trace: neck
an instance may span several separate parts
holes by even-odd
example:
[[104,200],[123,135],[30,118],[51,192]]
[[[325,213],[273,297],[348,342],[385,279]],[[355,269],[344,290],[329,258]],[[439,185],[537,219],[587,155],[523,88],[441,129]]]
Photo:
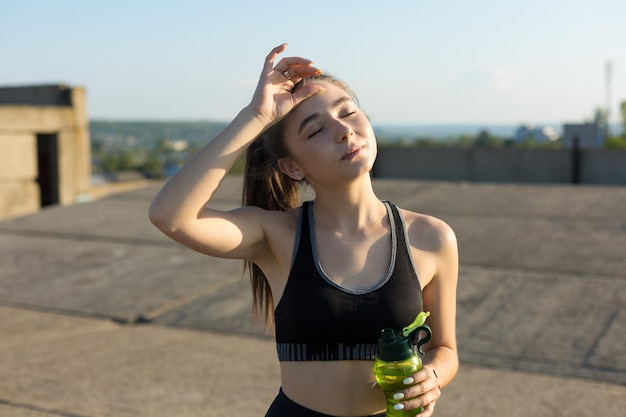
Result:
[[315,189],[316,193],[314,212],[317,226],[330,229],[345,233],[355,232],[362,229],[373,222],[380,223],[380,219],[386,215],[386,208],[374,192],[370,176],[366,175],[361,181],[357,181],[345,186],[331,188]]

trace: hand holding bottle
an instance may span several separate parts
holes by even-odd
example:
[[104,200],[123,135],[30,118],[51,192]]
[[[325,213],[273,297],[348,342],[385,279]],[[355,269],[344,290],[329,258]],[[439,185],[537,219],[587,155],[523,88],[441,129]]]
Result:
[[[418,353],[425,354],[421,350],[421,346],[429,341],[432,335],[429,327],[424,324],[430,312],[421,312],[412,323],[400,332],[387,328],[382,330],[378,343],[377,357],[374,363],[374,373],[378,384],[385,394],[387,406],[386,411],[386,417],[413,417],[418,414],[425,412],[425,416],[431,415],[434,408],[434,401],[440,396],[436,374],[429,368],[424,368]],[[417,342],[417,350],[411,345],[413,335],[418,333],[423,330],[427,334]],[[434,381],[428,376],[431,372],[434,377]],[[430,389],[434,382],[436,390]]]
[[422,410],[419,417],[428,417],[433,414],[436,401],[441,395],[440,384],[437,376],[434,370],[425,365],[417,372],[403,380],[403,384],[407,387],[396,392],[393,397],[398,403],[394,406],[401,410]]

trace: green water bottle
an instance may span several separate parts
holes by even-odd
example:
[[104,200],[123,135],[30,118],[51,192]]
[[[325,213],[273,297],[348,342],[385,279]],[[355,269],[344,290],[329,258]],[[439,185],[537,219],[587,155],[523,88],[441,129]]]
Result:
[[[412,417],[422,412],[423,408],[408,410],[397,410],[393,407],[404,400],[394,400],[394,394],[406,388],[403,380],[422,369],[422,362],[417,352],[425,354],[421,350],[421,346],[429,341],[432,335],[431,329],[424,323],[430,312],[421,312],[412,324],[406,327],[400,332],[388,328],[382,330],[378,343],[377,355],[374,364],[374,372],[376,380],[386,396],[386,417]],[[427,334],[423,338],[418,340],[416,351],[411,342],[415,333],[423,331]]]

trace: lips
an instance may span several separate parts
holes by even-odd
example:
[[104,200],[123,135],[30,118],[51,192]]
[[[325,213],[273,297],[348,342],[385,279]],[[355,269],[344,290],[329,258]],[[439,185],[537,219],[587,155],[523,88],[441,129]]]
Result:
[[363,150],[364,146],[357,146],[350,148],[350,149],[342,158],[342,160],[350,160],[356,157]]

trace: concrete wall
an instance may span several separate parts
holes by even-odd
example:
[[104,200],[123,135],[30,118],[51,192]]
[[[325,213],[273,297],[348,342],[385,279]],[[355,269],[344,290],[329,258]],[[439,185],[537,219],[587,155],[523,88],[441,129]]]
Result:
[[35,133],[21,132],[6,133],[0,132],[0,219],[14,215],[36,212],[40,208],[39,200],[40,196],[39,187],[36,182],[37,174],[37,150]]
[[[425,149],[403,146],[381,146],[379,151],[374,173],[377,178],[402,178],[451,181],[506,182],[549,183],[572,183],[574,176],[576,159],[572,150],[488,149]],[[581,184],[607,184],[626,185],[626,150],[600,149],[581,149],[579,154],[578,177]]]
[[77,197],[89,190],[91,174],[91,156],[86,104],[86,94],[84,88],[69,88],[65,86],[39,86],[31,87],[0,88],[0,219],[33,213],[41,208],[41,189],[39,181],[37,136],[45,134],[57,139],[58,175],[57,182],[59,204],[64,205],[75,203]]
[[617,184],[626,185],[626,150],[615,150],[589,149],[583,151],[581,155],[581,175],[583,183],[592,184]]

